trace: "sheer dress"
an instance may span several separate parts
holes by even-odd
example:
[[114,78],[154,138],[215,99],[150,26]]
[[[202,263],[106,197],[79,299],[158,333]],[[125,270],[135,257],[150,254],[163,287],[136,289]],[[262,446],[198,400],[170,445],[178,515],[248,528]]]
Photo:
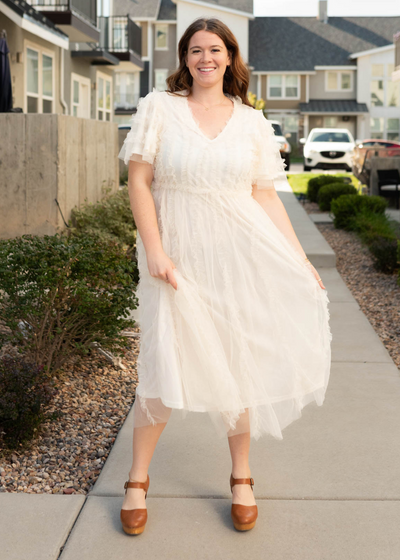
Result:
[[284,166],[272,126],[261,112],[242,103],[240,97],[228,96],[233,102],[233,112],[220,133],[213,139],[206,136],[195,119],[186,98],[187,90],[175,95],[154,90],[139,100],[137,111],[131,118],[131,127],[118,157],[127,163],[131,160],[153,164],[154,179],[151,187],[163,249],[176,266],[177,290],[163,280],[151,276],[148,270],[144,247],[138,231],[136,250],[140,278],[137,290],[141,336],[140,351],[137,363],[139,380],[134,405],[134,426],[138,427],[167,421],[173,409],[184,419],[188,412],[207,412],[220,437],[248,432],[255,440],[265,433],[282,440],[282,430],[301,415],[301,410],[309,403],[323,404],[330,374],[332,335],[330,329],[327,290],[322,289],[301,254],[283,234],[252,195],[252,184],[261,189],[274,189],[276,180],[285,178]]

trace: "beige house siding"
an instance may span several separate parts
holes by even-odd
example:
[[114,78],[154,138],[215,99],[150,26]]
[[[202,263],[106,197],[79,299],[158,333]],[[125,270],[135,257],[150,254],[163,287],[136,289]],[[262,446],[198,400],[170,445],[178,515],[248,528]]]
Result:
[[337,91],[327,91],[326,86],[326,70],[318,70],[315,75],[310,75],[310,99],[356,99],[356,84],[357,80],[355,71],[348,71],[353,75],[352,82],[353,88],[345,92]]

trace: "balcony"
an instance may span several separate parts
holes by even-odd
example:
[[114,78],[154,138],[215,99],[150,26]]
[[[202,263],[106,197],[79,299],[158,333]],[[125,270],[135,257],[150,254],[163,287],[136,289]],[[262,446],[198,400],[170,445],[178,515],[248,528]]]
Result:
[[398,33],[394,35],[395,55],[395,69],[392,75],[393,82],[394,81],[400,81],[400,30]]
[[101,16],[97,18],[98,25],[100,32],[99,48],[109,52],[120,60],[133,64],[136,68],[129,69],[144,70],[144,63],[141,59],[142,50],[141,45],[142,41],[141,28],[128,16]]
[[42,13],[66,34],[68,35],[70,42],[98,42],[101,34],[96,26],[96,0],[28,0],[31,6]]

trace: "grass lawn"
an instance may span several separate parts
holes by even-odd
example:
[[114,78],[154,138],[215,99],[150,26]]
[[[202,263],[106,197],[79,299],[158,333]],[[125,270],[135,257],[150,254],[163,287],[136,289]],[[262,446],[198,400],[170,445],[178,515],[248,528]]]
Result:
[[[289,183],[295,195],[302,193],[306,194],[307,190],[308,182],[310,179],[318,176],[318,174],[310,173],[290,174],[290,171],[287,175]],[[335,174],[334,176],[339,177],[351,177],[353,185],[358,189],[359,193],[361,189],[358,181],[353,174],[344,172]],[[322,171],[321,174],[325,174]]]

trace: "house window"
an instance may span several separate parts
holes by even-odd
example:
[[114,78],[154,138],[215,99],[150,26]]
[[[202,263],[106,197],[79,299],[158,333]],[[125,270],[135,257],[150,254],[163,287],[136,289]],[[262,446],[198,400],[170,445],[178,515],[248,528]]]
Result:
[[370,128],[371,134],[370,132],[371,139],[383,139],[384,122],[384,118],[371,118],[370,124]]
[[54,105],[54,55],[51,53],[45,53],[39,48],[35,48],[26,46],[26,101],[27,113],[52,113]]
[[351,91],[353,88],[353,72],[335,71],[326,71],[326,91]]
[[398,118],[388,118],[387,121],[387,140],[398,141],[396,142],[400,141],[400,119]]
[[111,94],[111,82],[112,78],[104,74],[98,72],[97,77],[97,120],[104,121],[111,121],[111,109],[112,105]]
[[268,99],[299,99],[299,75],[268,75]]
[[155,50],[168,50],[168,24],[156,24],[155,29]]
[[117,72],[115,75],[114,98],[114,109],[118,108],[129,109],[136,108],[139,97],[139,91],[140,79],[139,72],[133,73]]
[[168,76],[168,70],[166,69],[156,69],[155,72],[155,86],[158,91],[165,91],[166,87],[166,80]]
[[384,104],[384,81],[383,79],[381,80],[373,80],[371,81],[370,90],[371,98],[370,96],[370,101],[372,106],[383,106]]

